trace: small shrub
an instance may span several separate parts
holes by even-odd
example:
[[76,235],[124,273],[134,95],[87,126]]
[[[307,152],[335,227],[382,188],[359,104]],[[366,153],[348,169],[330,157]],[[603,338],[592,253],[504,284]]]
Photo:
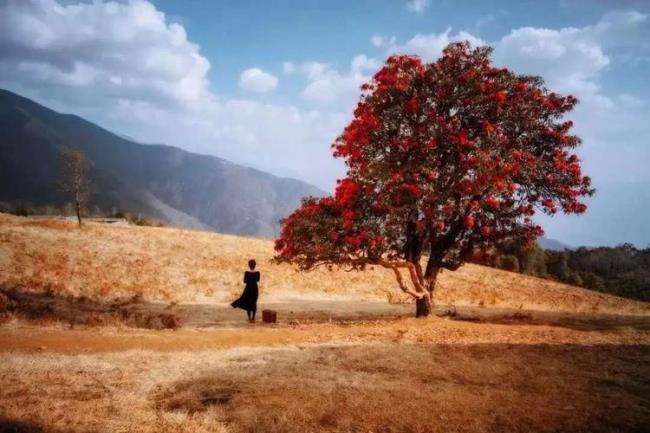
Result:
[[101,314],[93,312],[90,312],[86,317],[84,323],[87,326],[101,326],[106,324],[106,320],[105,319]]
[[501,269],[514,272],[519,272],[520,267],[518,258],[516,256],[507,254],[499,257],[497,261],[497,266]]
[[585,272],[581,274],[584,287],[588,288],[592,290],[600,291],[604,291],[605,287],[605,280],[592,272]]
[[8,312],[12,304],[12,301],[2,292],[0,292],[0,313]]
[[161,222],[152,218],[138,216],[136,217],[130,217],[129,222],[133,224],[138,226],[155,227],[162,227],[163,225]]
[[583,281],[579,274],[576,272],[569,272],[568,277],[566,280],[567,283],[572,285],[581,286],[583,285]]
[[179,317],[173,314],[160,314],[159,316],[161,321],[163,325],[166,329],[179,329],[181,326],[181,322]]
[[0,325],[10,322],[14,317],[14,314],[10,312],[0,312]]
[[180,328],[181,324],[180,319],[176,315],[172,314],[158,314],[156,315],[149,315],[144,322],[144,327],[150,329],[158,330],[167,329],[176,329]]
[[527,274],[537,276],[543,275],[547,273],[546,260],[546,255],[536,242],[533,246],[527,249],[522,249],[518,255],[520,263],[521,272]]

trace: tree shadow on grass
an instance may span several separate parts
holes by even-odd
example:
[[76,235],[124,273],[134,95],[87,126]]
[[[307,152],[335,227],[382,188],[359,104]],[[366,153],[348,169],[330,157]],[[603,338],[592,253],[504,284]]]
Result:
[[0,433],[47,433],[48,431],[44,430],[41,426],[16,420],[11,420],[0,418]]
[[73,326],[77,325],[96,326],[123,324],[130,327],[154,329],[176,329],[182,325],[178,316],[171,311],[168,305],[149,303],[137,297],[107,301],[101,301],[83,297],[63,296],[45,293],[36,293],[15,289],[0,291],[0,295],[4,294],[8,300],[6,310],[21,318],[41,323],[54,322],[61,322]]
[[469,321],[479,323],[488,323],[514,325],[522,324],[531,325],[548,325],[586,331],[603,331],[623,327],[627,327],[639,330],[650,330],[650,315],[620,315],[612,314],[555,312],[509,309],[473,307],[448,308],[444,307],[438,310],[439,315],[448,317],[454,320]]
[[385,344],[381,345],[322,347],[275,351],[255,360],[245,357],[201,377],[177,382],[159,389],[150,398],[158,411],[193,413],[210,409],[222,421],[229,423],[236,432],[341,432],[345,431],[404,432],[452,431],[457,432],[646,432],[650,426],[650,346],[510,345],[506,344],[434,345]]

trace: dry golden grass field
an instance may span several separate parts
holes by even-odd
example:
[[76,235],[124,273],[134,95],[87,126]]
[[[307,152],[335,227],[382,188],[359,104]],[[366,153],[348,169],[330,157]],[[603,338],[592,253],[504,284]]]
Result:
[[[650,305],[540,279],[472,265],[442,275],[435,297],[437,315],[424,319],[412,319],[413,304],[404,304],[391,274],[380,269],[357,273],[320,269],[305,274],[270,262],[273,247],[270,241],[175,229],[89,224],[80,229],[69,222],[0,216],[0,432],[435,432],[650,432]],[[277,309],[280,322],[274,325],[246,324],[243,312],[230,309],[227,303],[242,289],[240,279],[248,258],[257,258],[262,274],[260,307]]]

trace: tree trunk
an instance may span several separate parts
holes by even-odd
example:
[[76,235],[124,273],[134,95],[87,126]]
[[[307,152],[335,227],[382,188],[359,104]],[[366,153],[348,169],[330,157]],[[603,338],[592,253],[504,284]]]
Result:
[[432,311],[432,304],[429,296],[423,296],[422,298],[416,299],[416,318],[420,318],[429,316]]
[[423,285],[426,289],[425,296],[419,299],[416,299],[416,316],[417,318],[429,316],[432,313],[434,304],[433,301],[433,293],[435,288],[438,272],[439,274],[439,268],[435,267],[430,267],[428,266],[425,273]]
[[436,287],[437,278],[441,268],[436,267],[432,267],[426,269],[425,276],[425,286],[428,292],[431,299],[431,303],[433,304],[433,294]]
[[431,304],[430,297],[423,288],[424,278],[420,264],[420,260],[422,255],[422,240],[417,228],[415,218],[407,223],[406,228],[406,240],[404,248],[404,257],[406,261],[413,264],[413,268],[410,273],[413,284],[420,297],[416,299],[416,318],[429,316],[431,312]]

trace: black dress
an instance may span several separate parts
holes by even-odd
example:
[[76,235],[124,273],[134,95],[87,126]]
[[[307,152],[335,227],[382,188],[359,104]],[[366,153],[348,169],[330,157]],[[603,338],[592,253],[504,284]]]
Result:
[[242,294],[238,299],[231,303],[232,308],[240,308],[249,311],[256,311],[257,305],[256,307],[259,292],[258,287],[258,283],[260,280],[260,271],[245,271],[243,280],[246,285]]

